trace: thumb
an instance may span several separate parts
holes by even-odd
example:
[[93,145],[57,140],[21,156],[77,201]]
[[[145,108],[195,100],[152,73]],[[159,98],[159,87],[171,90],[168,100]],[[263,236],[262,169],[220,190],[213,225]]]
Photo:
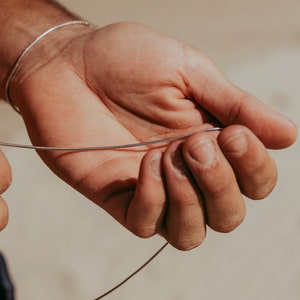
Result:
[[196,51],[192,55],[188,65],[193,67],[188,68],[188,79],[190,91],[194,98],[200,105],[217,119],[221,123],[225,126],[236,124],[243,125],[247,127],[263,142],[266,147],[274,149],[279,149],[287,147],[295,142],[297,135],[297,129],[294,123],[284,116],[269,107],[250,94],[242,90],[226,79],[209,59],[209,58]]

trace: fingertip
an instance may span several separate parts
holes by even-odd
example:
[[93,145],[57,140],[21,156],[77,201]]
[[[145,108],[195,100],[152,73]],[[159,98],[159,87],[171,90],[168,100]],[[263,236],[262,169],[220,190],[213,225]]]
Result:
[[250,127],[249,127],[252,132],[262,141],[266,148],[275,150],[284,149],[289,147],[295,143],[298,134],[298,130],[296,124],[288,118],[277,112],[273,111],[273,117],[269,118],[268,122],[262,119],[258,116],[257,125],[258,123],[256,130],[254,130]]
[[162,223],[164,214],[166,197],[162,176],[162,168],[161,163],[162,155],[162,151],[157,148],[146,153],[142,160],[136,188],[133,198],[131,200],[127,210],[126,223],[126,227],[134,234],[142,238],[148,238],[156,234]]
[[223,219],[222,222],[220,222],[208,223],[208,226],[213,230],[220,233],[229,233],[233,231],[240,226],[243,222],[245,218],[246,214],[246,209],[242,210],[240,210],[235,214],[230,215],[230,217],[226,218]]
[[278,175],[276,164],[262,143],[248,128],[236,125],[225,128],[218,137],[218,141],[223,153],[231,165],[234,171],[242,193],[249,198],[255,200],[260,200],[266,198],[271,193],[275,186],[277,181]]
[[11,167],[6,157],[2,151],[0,151],[0,194],[4,193],[8,188],[11,184],[12,180],[12,172]]
[[285,148],[289,147],[294,144],[298,136],[298,130],[297,126],[294,122],[289,119],[286,119],[286,133],[287,133],[285,137],[282,142],[281,148]]
[[8,208],[7,204],[1,196],[0,199],[0,231],[4,229],[7,226],[9,217],[8,210]]
[[190,239],[186,237],[182,239],[177,239],[173,240],[168,238],[166,238],[169,243],[175,248],[180,251],[189,251],[194,249],[200,246],[204,241],[206,237],[206,230],[203,230],[199,235]]

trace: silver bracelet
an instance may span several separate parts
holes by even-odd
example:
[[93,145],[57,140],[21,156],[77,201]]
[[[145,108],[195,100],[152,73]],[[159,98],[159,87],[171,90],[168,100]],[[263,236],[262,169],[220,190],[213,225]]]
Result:
[[10,96],[10,84],[23,59],[30,50],[42,39],[49,34],[63,27],[76,24],[81,24],[89,26],[91,26],[87,21],[79,20],[72,20],[74,21],[70,21],[59,24],[52,27],[41,34],[36,38],[27,46],[18,59],[15,64],[11,72],[8,77],[5,87],[5,96],[7,101],[12,107],[16,112],[20,113],[19,109],[14,103]]

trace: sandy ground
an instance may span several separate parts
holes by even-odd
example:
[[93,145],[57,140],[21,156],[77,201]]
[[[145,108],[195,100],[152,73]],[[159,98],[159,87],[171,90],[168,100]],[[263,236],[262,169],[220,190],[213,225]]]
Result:
[[[17,289],[18,300],[91,300],[117,283],[137,267],[164,243],[159,237],[148,240],[141,240],[128,233],[105,213],[55,177],[43,164],[35,153],[21,150],[4,149],[12,164],[14,175],[13,185],[5,195],[10,207],[10,225],[0,234],[0,249],[6,254]],[[191,252],[183,253],[168,247],[146,270],[108,298],[112,300],[153,300],[192,300],[196,299],[215,300],[296,300],[300,298],[300,205],[298,189],[300,164],[299,159],[299,142],[293,147],[284,151],[271,153],[278,163],[280,176],[277,188],[267,200],[262,202],[247,201],[248,215],[243,225],[231,234],[223,235],[210,231],[204,245]],[[117,21],[126,20],[142,22],[174,36],[179,39],[202,49],[210,55],[225,74],[237,84],[256,95],[265,102],[288,116],[300,126],[300,22],[299,18],[300,0],[255,0],[251,1],[237,0],[186,1],[170,0],[163,1],[119,0],[63,0],[64,5],[100,26]],[[0,111],[0,138],[7,141],[29,142],[21,120],[7,105],[2,103]]]

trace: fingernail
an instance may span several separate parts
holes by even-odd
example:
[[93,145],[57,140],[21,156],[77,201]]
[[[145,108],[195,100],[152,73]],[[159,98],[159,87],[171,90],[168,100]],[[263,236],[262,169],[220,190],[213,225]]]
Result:
[[181,153],[181,148],[178,148],[175,152],[171,154],[171,161],[174,168],[177,174],[181,175],[182,176],[186,176],[188,171],[187,167],[184,161],[183,157]]
[[209,167],[215,164],[216,160],[216,151],[215,146],[213,143],[210,139],[204,139],[194,145],[189,149],[189,153],[193,160],[205,167]]
[[223,145],[223,148],[227,153],[232,154],[239,156],[243,155],[247,150],[248,146],[248,143],[245,135],[241,132],[234,135],[228,139],[227,140]]
[[151,158],[150,163],[150,167],[152,172],[157,178],[161,178],[162,176],[161,161],[162,153],[160,152],[156,152]]

